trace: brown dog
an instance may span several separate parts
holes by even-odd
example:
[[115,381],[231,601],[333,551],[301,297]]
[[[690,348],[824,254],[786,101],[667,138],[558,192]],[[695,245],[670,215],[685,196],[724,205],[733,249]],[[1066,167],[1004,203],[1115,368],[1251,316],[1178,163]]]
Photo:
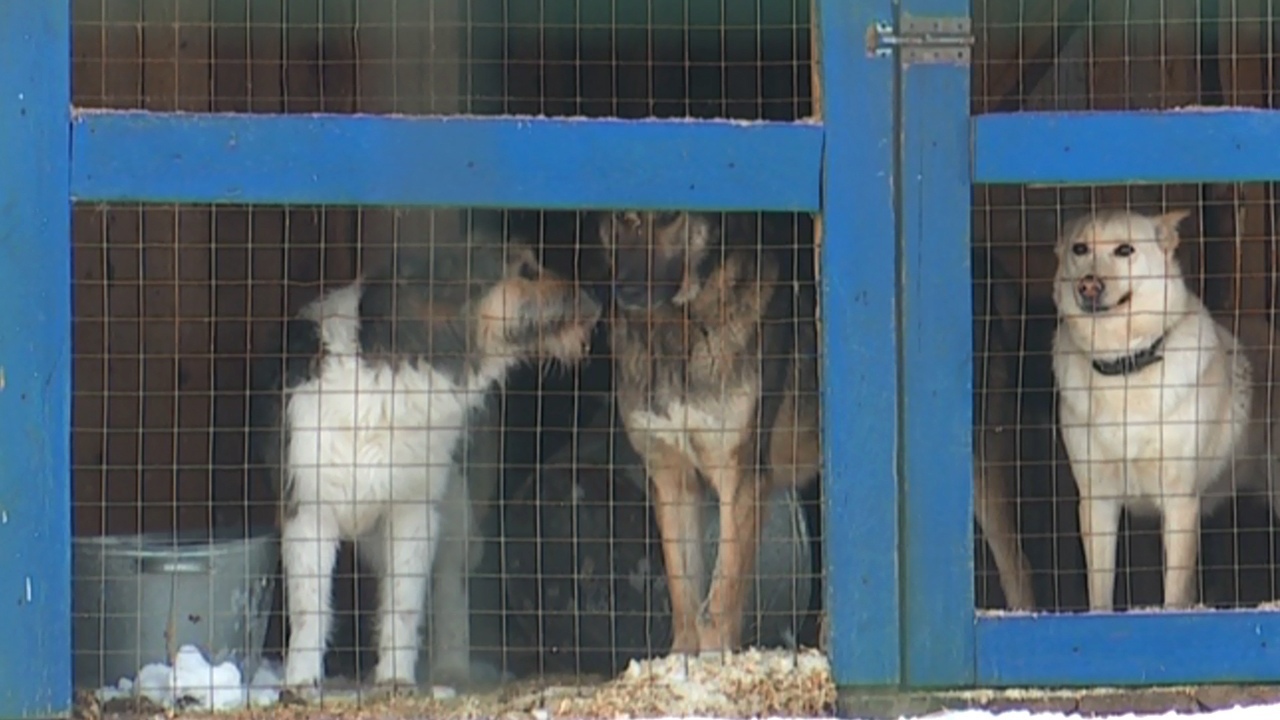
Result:
[[[661,535],[673,615],[673,652],[736,650],[741,641],[746,582],[754,569],[760,537],[762,501],[774,486],[807,484],[820,470],[820,447],[814,288],[801,288],[792,278],[795,255],[777,242],[772,247],[752,216],[722,220],[719,216],[681,212],[618,212],[598,217],[599,234],[609,257],[615,291],[611,336],[619,410],[632,444],[645,461]],[[714,576],[703,603],[706,575],[702,560],[699,474],[719,497],[721,530]]]
[[1029,562],[1020,543],[1016,522],[1020,399],[1021,319],[1024,315],[1022,299],[1012,277],[983,252],[974,254],[975,277],[974,290],[974,457],[974,511],[980,528],[995,560],[1006,604],[1013,610],[1033,610],[1035,603]]

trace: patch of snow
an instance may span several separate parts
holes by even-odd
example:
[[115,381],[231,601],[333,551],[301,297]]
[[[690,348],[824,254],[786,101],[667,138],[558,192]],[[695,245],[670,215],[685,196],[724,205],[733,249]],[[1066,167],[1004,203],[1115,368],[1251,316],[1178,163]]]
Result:
[[[1180,718],[1191,717],[1206,720],[1271,720],[1280,716],[1280,705],[1237,707],[1213,711],[1188,713],[1172,711],[1152,714],[1145,713],[1091,714],[1087,716],[1090,720],[1176,720]],[[1084,720],[1086,716],[1074,713],[1068,714],[1052,712],[1011,711],[997,712],[982,710],[965,710],[961,711],[948,711],[925,716],[920,720]]]
[[[1280,704],[1237,707],[1212,711],[1188,713],[1172,711],[1152,714],[1146,713],[1096,714],[1082,715],[1074,713],[1067,714],[1055,712],[1036,712],[1021,710],[998,712],[983,710],[960,710],[944,711],[914,718],[903,716],[900,720],[1177,720],[1183,718],[1195,718],[1199,720],[1273,720],[1280,717]],[[685,716],[679,720],[717,720],[709,716]],[[813,718],[809,720],[833,720],[829,718]],[[782,720],[767,717],[761,720]],[[673,717],[661,720],[677,720]]]
[[97,696],[101,702],[139,696],[165,708],[196,708],[204,710],[228,710],[242,708],[248,705],[259,706],[270,705],[277,701],[283,674],[280,668],[266,661],[259,667],[248,685],[244,684],[240,668],[228,660],[213,666],[198,648],[192,645],[183,645],[177,652],[172,666],[162,663],[152,663],[141,668],[135,678],[124,678],[115,686],[98,689]]
[[1189,104],[1170,108],[1169,112],[1185,112],[1208,113],[1235,112],[1233,113],[1252,112],[1262,113],[1273,112],[1269,109],[1249,106],[1234,106],[1230,105],[1214,106],[1210,106],[1194,104]]

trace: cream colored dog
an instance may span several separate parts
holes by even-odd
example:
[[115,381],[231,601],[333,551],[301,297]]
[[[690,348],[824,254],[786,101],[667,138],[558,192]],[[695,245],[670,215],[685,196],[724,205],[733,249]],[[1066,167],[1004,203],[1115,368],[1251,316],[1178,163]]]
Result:
[[1067,226],[1056,247],[1058,261],[1054,297],[1061,321],[1054,342],[1054,370],[1060,397],[1060,425],[1080,495],[1079,518],[1084,545],[1091,610],[1107,611],[1113,608],[1118,527],[1122,508],[1162,515],[1165,607],[1176,608],[1195,604],[1200,517],[1232,493],[1246,487],[1268,488],[1274,397],[1266,391],[1274,374],[1271,325],[1255,320],[1233,324],[1237,333],[1217,322],[1186,285],[1174,252],[1179,242],[1178,225],[1190,213],[1180,210],[1155,217],[1115,211],[1086,216]]

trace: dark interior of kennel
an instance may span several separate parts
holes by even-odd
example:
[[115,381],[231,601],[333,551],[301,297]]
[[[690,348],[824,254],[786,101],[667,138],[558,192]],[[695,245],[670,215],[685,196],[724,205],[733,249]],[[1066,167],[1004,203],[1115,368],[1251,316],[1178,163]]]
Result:
[[[1087,607],[1075,505],[1077,496],[1063,448],[1053,430],[1049,332],[1044,321],[1052,315],[1053,240],[1063,221],[1090,208],[1127,207],[1144,213],[1185,208],[1192,210],[1178,254],[1191,286],[1216,315],[1255,314],[1274,321],[1276,293],[1275,198],[1271,183],[1074,188],[983,186],[975,188],[973,243],[989,253],[975,263],[975,289],[986,293],[987,263],[996,263],[1017,279],[1029,313],[1024,320],[1020,520],[1024,546],[1031,557],[1038,605],[1061,610]],[[976,113],[1045,110],[1169,109],[1190,106],[1276,107],[1276,7],[1260,0],[1170,0],[1148,3],[1111,3],[1092,0],[1063,0],[1016,3],[975,0],[975,52],[972,111]],[[1215,607],[1252,605],[1276,598],[1274,523],[1261,499],[1241,497],[1203,523],[1200,600]],[[1119,608],[1161,602],[1161,552],[1156,521],[1124,518],[1117,580]],[[983,584],[1000,601],[992,570]],[[1195,148],[1169,148],[1170,152],[1195,152]]]
[[[75,2],[73,91],[78,106],[175,110],[281,112],[366,112],[729,117],[789,120],[810,115],[807,3],[743,4],[701,19],[702,29],[686,30],[666,18],[684,16],[673,4],[652,27],[634,4],[600,14],[596,4],[575,19],[573,2],[550,6],[496,2],[290,2],[274,8],[260,4],[124,2]],[[83,535],[263,527],[275,520],[268,490],[255,468],[245,469],[252,357],[272,347],[281,321],[321,292],[431,235],[446,237],[471,222],[538,241],[546,264],[605,290],[595,262],[576,250],[582,218],[573,213],[424,211],[333,207],[80,207],[75,215],[75,531]],[[503,541],[491,544],[474,585],[477,652],[519,674],[530,671],[609,671],[630,658],[661,652],[665,646],[646,593],[608,592],[612,600],[562,622],[550,597],[558,573],[582,578],[581,558],[599,559],[598,576],[652,555],[661,560],[642,490],[606,469],[573,523],[556,525],[548,519],[565,510],[571,487],[560,495],[554,471],[532,478],[601,411],[611,383],[602,330],[593,349],[594,361],[570,374],[518,372],[505,393],[503,508],[490,514],[486,533]],[[340,625],[329,667],[343,673],[370,666],[360,618]],[[339,611],[373,607],[373,583],[338,584]],[[817,567],[820,560],[816,484],[804,500]],[[817,621],[807,611],[797,632],[801,644],[816,645]],[[537,553],[538,576],[506,572],[528,552]],[[280,646],[284,630],[277,616],[268,639],[269,650]],[[353,557],[344,552],[338,572],[353,575]],[[810,569],[797,582],[818,582]],[[800,263],[812,276],[812,257]]]
[[[165,110],[291,112],[511,113],[795,119],[812,114],[808,2],[515,3],[306,0],[281,4],[143,0],[75,0],[73,93],[78,106]],[[328,207],[76,207],[74,229],[75,367],[73,449],[76,534],[181,531],[203,533],[214,525],[268,524],[274,513],[245,481],[246,392],[251,352],[267,345],[279,322],[328,285],[348,281],[369,263],[387,259],[395,240],[455,231],[462,213]],[[1116,3],[1099,0],[975,1],[974,112],[1062,109],[1164,108],[1189,104],[1274,106],[1273,9],[1259,0]],[[1093,203],[1199,207],[1182,252],[1196,286],[1213,309],[1271,313],[1275,305],[1272,186],[1251,185],[1073,189],[976,187],[973,241],[1014,276],[1027,306],[1047,316],[1052,237],[1063,216]],[[1074,515],[1074,487],[1050,423],[1052,394],[1030,392],[1022,442],[1020,522],[1042,606],[1066,609],[1084,605],[1082,562]],[[597,361],[568,376],[518,375],[506,399],[505,497],[525,491],[529,472],[570,442],[574,428],[598,411],[609,384],[607,362]],[[617,654],[597,638],[617,636],[612,620],[575,623],[569,637],[552,637],[540,614],[500,605],[477,610],[501,618],[494,636],[477,632],[477,644],[508,647],[511,669],[594,670],[662,648],[632,644]],[[1273,553],[1266,511],[1244,502],[1206,525],[1205,561],[1210,601],[1223,604],[1274,599]],[[581,236],[577,214],[527,211],[471,214],[471,219],[543,239],[544,258],[556,268],[600,268],[564,242]],[[1148,529],[1130,537],[1120,562],[1122,602],[1159,600],[1159,545]],[[644,512],[611,519],[600,504],[595,538],[580,524],[575,552],[613,551],[618,532],[651,543],[657,535]],[[511,533],[565,507],[549,501],[537,507],[517,501],[490,515],[493,532]],[[1046,342],[1035,322],[1026,324],[1026,391],[1044,381]],[[989,558],[978,539],[979,604],[996,608],[1002,603]],[[662,6],[676,19],[695,14],[712,21],[690,31],[664,20],[649,28],[646,8]],[[815,488],[805,499],[816,568],[821,566],[821,527]],[[372,587],[360,594],[340,583],[339,607],[370,606]],[[507,553],[490,547],[480,582],[493,582]],[[642,498],[615,482],[617,506],[637,507]],[[818,622],[808,617],[798,640],[815,644]],[[341,669],[357,662],[349,651],[334,658]],[[581,628],[602,628],[594,638],[578,637]],[[500,588],[472,598],[502,600]],[[338,637],[334,646],[352,648],[355,639]],[[813,610],[823,594],[815,576]]]

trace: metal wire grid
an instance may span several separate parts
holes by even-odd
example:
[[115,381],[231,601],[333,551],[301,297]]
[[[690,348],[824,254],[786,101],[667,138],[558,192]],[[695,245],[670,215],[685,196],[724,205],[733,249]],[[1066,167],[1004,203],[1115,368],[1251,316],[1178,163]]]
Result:
[[[980,186],[975,189],[974,224],[976,295],[992,305],[999,296],[1021,302],[1020,318],[978,317],[979,326],[1011,321],[1018,332],[1018,425],[1020,448],[1016,461],[1020,497],[1017,504],[1022,543],[1031,561],[1038,607],[1054,611],[1088,608],[1075,485],[1059,431],[1049,356],[1055,313],[1051,292],[1056,264],[1052,247],[1064,222],[1099,208],[1126,208],[1148,214],[1187,209],[1178,256],[1190,287],[1223,322],[1258,316],[1272,321],[1275,307],[1274,269],[1276,260],[1273,186],[1258,184],[1071,188]],[[1263,2],[1211,2],[1115,3],[1062,0],[1011,4],[979,0],[974,3],[976,46],[972,111],[1163,109],[1193,106],[1273,106],[1275,9]],[[1202,523],[1198,597],[1213,607],[1251,606],[1276,599],[1274,522],[1264,500],[1245,492]],[[1159,605],[1162,599],[1160,526],[1155,520],[1126,517],[1122,526],[1116,601],[1119,608]],[[979,536],[979,607],[1005,608],[994,568]],[[979,361],[996,350],[977,347]],[[1195,152],[1195,148],[1169,148],[1169,152]]]
[[[303,2],[274,5],[201,1],[77,0],[74,6],[74,92],[76,106],[190,111],[444,113],[723,117],[790,120],[812,113],[808,3],[666,2],[637,12],[638,4],[567,2]],[[534,241],[547,266],[600,282],[577,214],[314,207],[112,206],[77,206],[74,218],[75,369],[73,447],[76,534],[81,538],[138,533],[238,536],[273,522],[276,509],[247,464],[251,362],[307,301],[390,259],[401,248],[477,224]],[[591,429],[591,411],[608,398],[607,351],[597,337],[594,362],[566,377],[525,370],[512,379],[504,401],[503,488],[490,513],[485,564],[473,574],[474,653],[502,670],[520,676],[557,672],[583,675],[619,669],[628,659],[662,654],[660,555],[642,484],[595,466],[566,471],[557,462],[619,432],[611,418]],[[355,559],[346,553],[339,562],[336,605],[348,618],[330,644],[330,673],[360,676],[373,665],[366,617],[375,600],[371,582],[355,582]],[[788,642],[815,645],[821,581],[806,570],[793,579],[812,601],[797,610]],[[589,595],[581,560],[626,557],[594,571],[620,596],[632,589],[633,609]],[[822,563],[817,499],[811,491],[799,505],[811,537],[812,568]],[[279,653],[285,638],[280,593],[275,594],[265,643],[268,657]],[[561,613],[546,598],[560,590],[577,593]],[[572,519],[562,516],[565,498],[579,499]],[[578,479],[582,472],[603,476],[593,485]]]

